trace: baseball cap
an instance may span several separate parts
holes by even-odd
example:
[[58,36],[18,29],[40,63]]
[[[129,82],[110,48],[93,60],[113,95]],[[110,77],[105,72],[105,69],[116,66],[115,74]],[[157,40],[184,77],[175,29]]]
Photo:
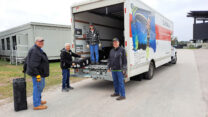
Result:
[[43,37],[37,37],[36,36],[35,41],[40,41],[38,42],[44,41]]
[[94,26],[94,25],[91,21],[89,24],[90,26]]
[[120,42],[119,41],[119,40],[116,36],[114,39],[113,37],[113,42],[116,41]]

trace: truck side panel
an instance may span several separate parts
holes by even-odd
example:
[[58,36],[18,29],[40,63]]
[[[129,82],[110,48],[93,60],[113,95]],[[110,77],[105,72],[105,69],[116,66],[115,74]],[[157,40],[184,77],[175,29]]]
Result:
[[155,67],[158,67],[164,64],[169,62],[171,59],[171,38],[173,26],[172,22],[167,19],[143,3],[137,0],[130,0],[128,4],[129,22],[129,36],[128,34],[129,40],[129,52],[128,50],[129,56],[130,56],[128,61],[129,63],[129,77],[134,76],[148,71],[149,67],[149,63],[153,60],[155,63]]

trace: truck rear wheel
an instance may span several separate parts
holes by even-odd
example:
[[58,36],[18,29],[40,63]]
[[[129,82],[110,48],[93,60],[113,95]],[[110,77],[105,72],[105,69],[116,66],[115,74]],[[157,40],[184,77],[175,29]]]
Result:
[[153,63],[152,61],[149,65],[149,69],[148,72],[144,73],[144,79],[151,80],[153,78],[154,74],[154,70],[155,68]]

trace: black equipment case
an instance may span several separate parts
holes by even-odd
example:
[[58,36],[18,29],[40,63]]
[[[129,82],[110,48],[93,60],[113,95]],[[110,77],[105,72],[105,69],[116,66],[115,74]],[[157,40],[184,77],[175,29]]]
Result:
[[26,89],[26,85],[25,76],[24,74],[24,78],[19,78],[13,79],[13,89],[14,105],[14,110],[17,111],[23,110],[27,109],[27,100]]

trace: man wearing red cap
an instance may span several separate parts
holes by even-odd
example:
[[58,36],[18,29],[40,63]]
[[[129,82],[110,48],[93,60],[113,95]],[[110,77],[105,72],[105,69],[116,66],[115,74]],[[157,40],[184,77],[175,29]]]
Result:
[[91,22],[89,28],[90,28],[88,32],[87,33],[87,47],[90,48],[91,63],[94,64],[99,64],[99,46],[101,46],[99,37],[99,33],[96,29],[92,23]]

